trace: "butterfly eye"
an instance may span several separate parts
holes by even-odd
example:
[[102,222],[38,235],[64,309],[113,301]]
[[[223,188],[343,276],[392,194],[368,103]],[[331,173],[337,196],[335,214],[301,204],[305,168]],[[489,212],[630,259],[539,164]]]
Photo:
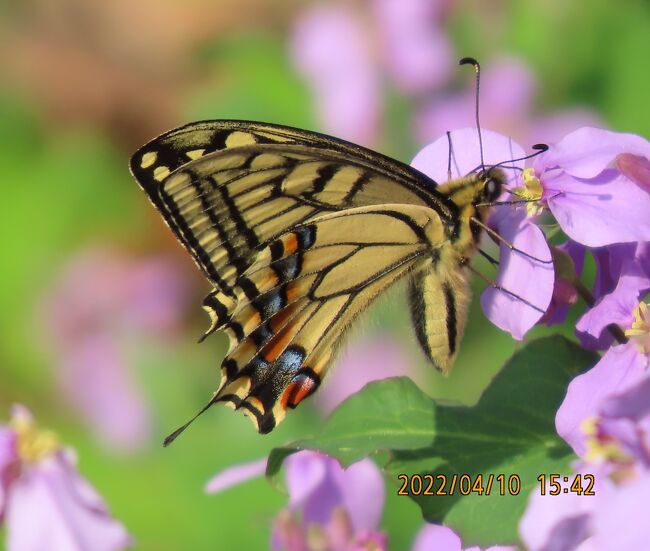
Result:
[[488,202],[491,202],[497,199],[501,192],[501,183],[496,179],[491,177],[485,182],[484,193],[485,197]]

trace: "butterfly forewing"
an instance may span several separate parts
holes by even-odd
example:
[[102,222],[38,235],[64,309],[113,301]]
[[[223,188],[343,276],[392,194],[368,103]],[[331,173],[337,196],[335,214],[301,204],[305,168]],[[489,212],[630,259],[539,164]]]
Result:
[[453,220],[454,204],[435,191],[435,183],[414,169],[361,147],[317,134],[281,127],[236,121],[198,123],[165,134],[139,150],[131,161],[132,172],[170,227],[217,289],[230,296],[234,279],[245,270],[252,257],[251,251],[288,228],[320,213],[358,206],[387,203],[430,205],[445,219]]

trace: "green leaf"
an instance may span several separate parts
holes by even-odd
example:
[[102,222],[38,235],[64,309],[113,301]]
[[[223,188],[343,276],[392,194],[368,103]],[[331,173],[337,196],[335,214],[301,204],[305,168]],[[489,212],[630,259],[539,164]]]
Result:
[[[435,475],[444,475],[447,481],[444,489],[449,495],[452,480],[456,475],[456,488],[452,495],[411,496],[419,505],[425,518],[432,522],[443,522],[460,534],[464,545],[486,545],[517,541],[517,524],[526,505],[528,493],[537,485],[537,477],[543,473],[568,473],[572,451],[556,433],[554,423],[555,414],[564,396],[568,382],[575,374],[598,361],[596,355],[585,351],[563,337],[553,336],[531,342],[511,358],[474,407],[463,407],[436,404],[407,378],[397,378],[372,383],[343,403],[333,414],[316,437],[273,450],[269,462],[269,474],[277,473],[283,458],[299,449],[316,449],[338,458],[345,465],[380,451],[390,452],[383,469],[398,489],[402,484],[399,474],[407,475],[409,483],[413,475],[434,475],[433,492],[440,488],[442,480]],[[465,473],[473,483],[478,475],[483,475],[483,496],[476,493],[461,495],[458,482]],[[520,487],[516,495],[510,495],[508,482]],[[484,491],[492,479],[490,496]],[[428,485],[429,477],[423,479],[423,491]]]

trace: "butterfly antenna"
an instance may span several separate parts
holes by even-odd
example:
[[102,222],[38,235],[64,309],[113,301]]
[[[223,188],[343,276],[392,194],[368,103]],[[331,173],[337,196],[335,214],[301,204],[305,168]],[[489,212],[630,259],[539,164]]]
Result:
[[459,65],[466,65],[468,64],[473,65],[476,73],[476,86],[475,109],[475,118],[478,135],[480,152],[481,162],[481,169],[485,169],[484,160],[483,147],[479,113],[480,78],[480,64],[476,59],[469,57],[464,57],[459,61]]
[[447,175],[447,179],[450,180],[452,179],[451,166],[452,157],[453,153],[453,147],[452,142],[451,135],[450,131],[447,131],[446,133],[448,144],[448,158]]
[[513,166],[506,166],[507,163],[511,163],[528,160],[533,158],[549,150],[549,146],[546,144],[536,144],[531,147],[534,151],[534,152],[521,158],[511,159],[494,165],[490,168],[496,168],[500,167],[508,169],[523,170],[519,167]]
[[167,447],[189,426],[202,414],[212,406],[215,402],[215,398],[213,397],[198,413],[187,422],[183,425],[174,431],[165,438],[163,442],[163,447]]

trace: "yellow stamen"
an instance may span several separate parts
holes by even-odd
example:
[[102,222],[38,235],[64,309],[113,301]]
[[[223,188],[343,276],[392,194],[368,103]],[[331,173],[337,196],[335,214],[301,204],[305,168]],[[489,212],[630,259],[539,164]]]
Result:
[[608,461],[619,463],[628,463],[633,459],[623,451],[618,442],[609,437],[603,437],[598,434],[598,427],[599,419],[596,417],[589,417],[581,423],[580,428],[586,436],[586,451],[584,455],[584,459],[589,462],[598,464]]
[[647,303],[642,302],[634,309],[634,321],[629,329],[625,330],[625,335],[629,338],[635,341],[641,353],[646,354],[650,354],[650,314]]
[[516,195],[531,202],[526,204],[526,209],[529,216],[534,216],[540,213],[543,207],[537,202],[541,200],[543,193],[543,189],[540,180],[535,175],[533,168],[527,168],[523,170],[522,177],[524,185],[513,190]]
[[58,438],[52,431],[46,430],[39,430],[31,418],[21,413],[14,415],[10,422],[10,426],[17,433],[17,449],[19,457],[23,460],[29,462],[37,462],[59,449],[59,442]]

